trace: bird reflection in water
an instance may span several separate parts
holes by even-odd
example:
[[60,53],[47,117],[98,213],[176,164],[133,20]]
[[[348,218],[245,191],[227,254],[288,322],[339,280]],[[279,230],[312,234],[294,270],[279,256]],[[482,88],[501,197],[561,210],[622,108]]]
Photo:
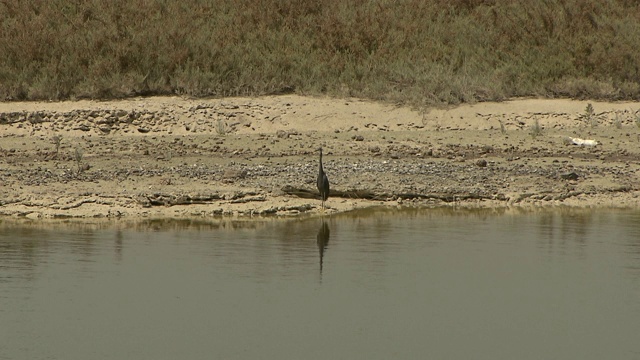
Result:
[[323,218],[322,224],[317,234],[317,244],[319,252],[320,260],[320,275],[322,275],[323,265],[323,260],[324,252],[327,248],[330,236],[330,230],[328,225]]

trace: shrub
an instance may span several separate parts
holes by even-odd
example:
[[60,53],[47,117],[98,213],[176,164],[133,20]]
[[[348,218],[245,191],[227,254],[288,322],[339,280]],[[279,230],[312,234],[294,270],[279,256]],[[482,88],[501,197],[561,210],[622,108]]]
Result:
[[498,100],[516,96],[541,96],[604,99],[640,99],[640,46],[640,4],[626,0],[559,0],[537,1],[489,0],[399,0],[325,0],[187,0],[183,1],[153,0],[78,1],[64,0],[1,0],[0,7],[0,100],[22,100],[121,97],[156,94],[183,94],[195,96],[261,95],[288,92],[360,97],[420,105]]

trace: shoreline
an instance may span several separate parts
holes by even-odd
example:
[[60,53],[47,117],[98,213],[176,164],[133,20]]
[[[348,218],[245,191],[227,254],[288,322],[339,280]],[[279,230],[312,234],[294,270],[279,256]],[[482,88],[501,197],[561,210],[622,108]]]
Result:
[[[372,207],[450,207],[471,208],[519,207],[586,207],[637,208],[640,192],[639,103],[614,103],[565,100],[519,99],[498,103],[481,103],[421,112],[412,109],[356,99],[335,99],[285,95],[256,98],[194,99],[158,97],[110,101],[0,103],[0,218],[168,218],[281,216],[320,215],[320,203],[315,186],[318,162],[317,147],[324,146],[324,165],[333,191],[327,202],[331,214]],[[598,146],[584,146],[572,144],[568,138],[598,141]],[[585,110],[590,102],[594,110],[591,115]]]

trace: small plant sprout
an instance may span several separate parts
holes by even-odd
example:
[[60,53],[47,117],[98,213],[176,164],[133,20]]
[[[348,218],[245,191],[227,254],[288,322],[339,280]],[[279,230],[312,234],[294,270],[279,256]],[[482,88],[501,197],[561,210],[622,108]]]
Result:
[[597,126],[597,118],[595,115],[594,109],[591,103],[588,103],[585,109],[585,114],[584,116],[587,121],[587,122],[592,128]]
[[422,125],[426,127],[429,121],[429,119],[427,115],[430,113],[431,109],[425,108],[422,111],[422,120],[421,118]]
[[594,113],[594,109],[591,103],[588,103],[585,109],[586,116],[592,116]]
[[538,137],[538,136],[542,135],[542,129],[537,118],[536,118],[531,126],[530,131],[531,136],[534,138]]
[[216,125],[216,131],[218,135],[224,136],[227,134],[228,130],[226,123],[221,119],[218,119]]
[[614,125],[617,129],[621,129],[622,127],[622,121],[620,115],[620,114],[617,110],[615,113],[614,121]]
[[51,142],[54,144],[55,148],[55,154],[56,158],[58,157],[60,146],[61,146],[62,136],[58,134],[56,134],[51,138]]
[[83,151],[81,148],[77,147],[74,150],[74,161],[76,162],[77,168],[77,174],[79,174],[83,171],[84,167],[82,166],[83,156]]

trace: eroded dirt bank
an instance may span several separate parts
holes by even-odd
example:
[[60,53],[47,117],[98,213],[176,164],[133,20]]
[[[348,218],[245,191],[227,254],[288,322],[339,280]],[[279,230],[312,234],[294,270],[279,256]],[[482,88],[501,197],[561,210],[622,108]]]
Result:
[[[56,103],[0,103],[0,215],[32,217],[106,217],[113,216],[150,217],[288,215],[319,212],[320,202],[316,199],[317,147],[325,148],[325,165],[333,190],[328,213],[378,205],[402,206],[429,205],[485,207],[508,206],[591,206],[638,207],[639,176],[640,103],[592,103],[593,113],[586,111],[587,101],[526,99],[499,103],[483,103],[425,112],[353,99],[327,99],[289,95],[276,97],[197,100],[162,97],[103,102],[84,101]],[[598,141],[596,146],[574,145],[569,138]]]

